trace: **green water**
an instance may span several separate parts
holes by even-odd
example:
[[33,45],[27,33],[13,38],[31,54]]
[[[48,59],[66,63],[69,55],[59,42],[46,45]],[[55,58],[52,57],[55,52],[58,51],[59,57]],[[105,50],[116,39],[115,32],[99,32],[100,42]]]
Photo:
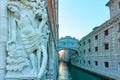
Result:
[[59,67],[59,73],[58,80],[109,80],[111,79],[106,79],[92,74],[87,72],[74,67],[66,64],[62,62],[60,62]]

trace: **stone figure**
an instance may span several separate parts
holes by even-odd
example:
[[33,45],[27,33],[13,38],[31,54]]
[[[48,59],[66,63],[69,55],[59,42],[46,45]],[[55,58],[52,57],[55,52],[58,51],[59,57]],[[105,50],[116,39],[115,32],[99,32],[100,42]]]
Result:
[[23,11],[21,11],[19,7],[18,8],[18,4],[17,6],[15,2],[14,4],[12,3],[8,5],[8,9],[12,12],[14,17],[18,24],[18,26],[20,30],[21,34],[20,32],[21,36],[21,38],[23,46],[30,57],[31,62],[32,64],[33,70],[33,73],[37,73],[35,72],[34,72],[36,69],[36,65],[35,67],[36,64],[35,57],[34,53],[32,53],[36,48],[37,47],[39,43],[38,43],[40,39],[40,38],[39,34],[36,34],[32,26],[33,26],[32,22],[30,18],[30,16],[27,12]]
[[[39,2],[41,1],[32,0],[28,1],[22,0],[18,0],[20,1],[10,1],[8,4],[8,9],[9,11],[12,15],[15,20],[15,21],[17,25],[16,27],[19,29],[20,33],[20,39],[19,41],[15,40],[12,40],[12,42],[8,42],[8,44],[9,44],[14,43],[18,45],[15,50],[11,51],[13,50],[7,45],[10,50],[8,50],[8,53],[11,53],[11,55],[8,55],[7,61],[8,61],[8,71],[10,71],[9,67],[13,66],[10,64],[12,62],[9,62],[10,61],[10,57],[13,54],[16,54],[18,55],[16,57],[15,55],[12,57],[16,58],[20,57],[18,54],[24,55],[26,54],[28,56],[22,56],[21,61],[16,63],[16,65],[14,63],[13,65],[14,66],[16,66],[18,65],[17,63],[20,63],[22,61],[26,61],[31,62],[31,69],[32,67],[31,74],[33,75],[39,79],[43,76],[45,68],[46,68],[47,62],[47,44],[49,35],[49,31],[47,23],[47,12],[45,7],[43,7],[44,6],[44,2],[43,1]],[[17,69],[20,71],[22,71],[23,70],[25,66],[30,66],[30,64],[19,65],[22,66],[22,68]],[[43,54],[43,57],[40,55]],[[14,67],[13,68],[13,69],[15,72]],[[13,47],[14,44],[12,44]],[[41,59],[42,57],[42,61]],[[14,62],[14,60],[12,61]],[[42,4],[42,7],[41,6]],[[46,44],[43,44],[44,43]],[[18,47],[19,46],[21,47]]]
[[[48,29],[48,25],[47,25],[47,14],[46,13],[47,13],[46,9],[43,8],[39,10],[36,12],[36,17],[39,18],[39,19],[42,18],[41,23],[39,24],[39,29],[41,33],[41,44],[40,44],[43,50],[42,50],[44,53],[46,53],[46,50],[45,49],[47,49],[47,44],[49,39],[49,33],[50,33],[49,29]],[[42,76],[42,73],[45,75],[46,74],[46,70],[45,67],[42,68],[40,68],[40,66],[37,67],[39,68],[39,73],[38,73],[38,77],[40,78]],[[40,57],[42,55],[38,54],[39,57],[38,57],[38,65],[40,65],[39,63],[40,63],[39,61],[40,61]],[[43,57],[44,59],[43,60],[47,60],[46,57]],[[41,66],[44,66],[44,64],[41,64]],[[44,54],[43,56],[48,56]],[[45,62],[46,65],[47,63]],[[42,13],[42,14],[41,13]],[[42,16],[41,15],[42,15]],[[44,45],[44,46],[43,45]],[[44,63],[44,62],[43,62]],[[44,70],[43,70],[44,69]]]

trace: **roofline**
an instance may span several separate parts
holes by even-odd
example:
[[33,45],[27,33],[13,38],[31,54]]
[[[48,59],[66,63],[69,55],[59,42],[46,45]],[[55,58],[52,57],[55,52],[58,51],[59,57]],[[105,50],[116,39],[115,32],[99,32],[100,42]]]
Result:
[[111,0],[107,2],[106,6],[109,6],[111,1]]
[[111,6],[109,5],[115,1],[116,0],[111,0],[105,5],[107,6]]

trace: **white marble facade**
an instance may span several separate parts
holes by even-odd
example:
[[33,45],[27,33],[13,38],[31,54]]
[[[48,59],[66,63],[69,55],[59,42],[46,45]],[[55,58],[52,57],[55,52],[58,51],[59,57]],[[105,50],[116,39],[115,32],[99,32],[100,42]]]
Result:
[[[50,72],[51,68],[49,67],[54,66],[55,70],[56,68],[57,63],[57,58],[53,59],[54,56],[56,56],[58,55],[55,55],[57,52],[55,48],[53,37],[50,30],[49,17],[48,18],[49,15],[47,11],[47,1],[45,0],[7,0],[9,1],[0,0],[0,6],[2,7],[0,13],[1,11],[0,17],[2,22],[0,24],[1,24],[0,29],[0,52],[1,50],[0,56],[1,58],[0,63],[1,61],[0,68],[0,80],[23,80],[43,80],[50,79],[46,77],[54,76],[52,75],[46,75],[49,74],[53,74],[57,72],[57,71],[54,70]],[[56,77],[52,78],[50,78],[54,80]],[[49,55],[54,55],[52,57]],[[56,60],[56,62],[54,61],[52,60]],[[53,44],[53,47],[49,47],[52,46]]]

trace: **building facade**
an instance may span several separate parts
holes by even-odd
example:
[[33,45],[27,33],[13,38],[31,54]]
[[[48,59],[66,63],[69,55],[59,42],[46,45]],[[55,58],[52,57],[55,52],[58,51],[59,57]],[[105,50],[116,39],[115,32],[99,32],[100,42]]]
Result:
[[0,80],[48,80],[55,80],[57,79],[58,67],[57,43],[58,39],[58,31],[59,27],[58,22],[58,0],[0,0],[0,48]]
[[97,27],[94,28],[93,31],[84,37],[79,41],[79,54],[73,56],[71,60],[71,61],[73,65],[78,67],[89,71],[98,74],[115,79],[120,80],[120,0],[111,0],[105,5],[109,7],[110,11],[110,19],[101,25]]

